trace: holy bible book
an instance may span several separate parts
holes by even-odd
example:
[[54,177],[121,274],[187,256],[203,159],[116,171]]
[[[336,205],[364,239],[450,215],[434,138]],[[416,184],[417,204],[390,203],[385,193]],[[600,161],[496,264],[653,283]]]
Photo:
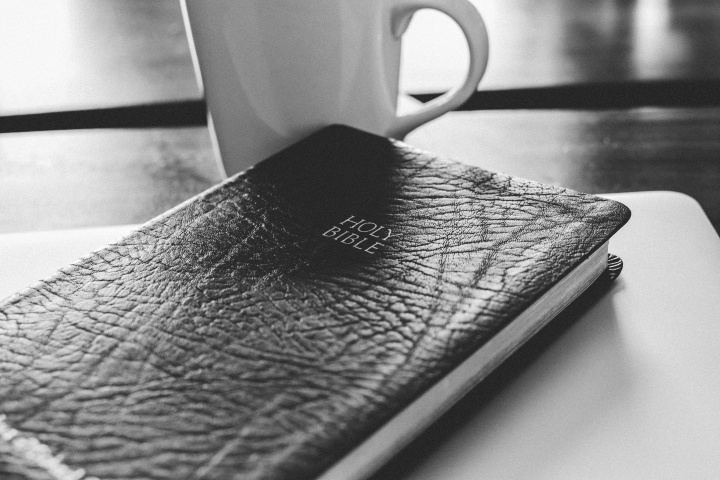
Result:
[[0,303],[0,478],[9,479],[350,479],[367,477],[535,333],[606,270],[608,240],[630,217],[622,204],[580,193],[501,175],[433,156],[402,143],[340,126],[329,127],[151,221],[132,234]]

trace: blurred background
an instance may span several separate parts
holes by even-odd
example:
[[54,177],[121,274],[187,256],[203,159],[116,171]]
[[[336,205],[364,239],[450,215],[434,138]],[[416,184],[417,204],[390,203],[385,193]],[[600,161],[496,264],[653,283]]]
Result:
[[[536,180],[595,193],[646,190],[673,190],[690,194],[700,202],[716,228],[720,230],[720,4],[706,0],[473,0],[487,23],[491,44],[490,64],[477,93],[464,107],[410,133],[408,142],[464,162]],[[136,223],[145,221],[222,180],[210,147],[202,99],[196,83],[178,0],[0,0],[0,233]],[[462,34],[451,20],[437,12],[419,11],[403,41],[402,91],[417,101],[425,101],[459,83],[465,72],[467,50]]]

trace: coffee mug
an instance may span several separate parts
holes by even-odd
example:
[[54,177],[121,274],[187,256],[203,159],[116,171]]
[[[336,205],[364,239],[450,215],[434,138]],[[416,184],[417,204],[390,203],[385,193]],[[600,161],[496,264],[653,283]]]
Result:
[[[375,133],[401,139],[413,129],[460,105],[475,91],[487,65],[488,43],[486,30],[480,14],[468,0],[182,0],[184,17],[197,74],[208,105],[210,129],[216,151],[227,175],[233,175],[326,125],[340,123]],[[468,40],[470,62],[467,76],[463,84],[407,115],[397,115],[401,38],[415,12],[426,8],[439,10],[456,21]]]

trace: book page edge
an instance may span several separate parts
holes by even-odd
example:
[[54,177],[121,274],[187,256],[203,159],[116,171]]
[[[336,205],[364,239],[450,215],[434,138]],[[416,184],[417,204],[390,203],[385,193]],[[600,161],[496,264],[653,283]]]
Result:
[[579,296],[600,276],[606,267],[609,242],[605,242],[583,262],[574,268],[551,288],[490,340],[351,451],[319,476],[317,480],[362,480],[371,475],[428,427],[514,352],[540,330]]

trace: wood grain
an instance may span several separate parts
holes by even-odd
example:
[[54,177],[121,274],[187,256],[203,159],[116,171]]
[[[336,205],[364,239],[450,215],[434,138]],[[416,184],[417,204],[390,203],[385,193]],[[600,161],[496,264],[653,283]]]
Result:
[[[574,83],[643,80],[720,78],[720,9],[714,0],[472,0],[485,19],[491,43],[490,60],[486,74],[480,85],[480,89],[522,88]],[[404,44],[405,64],[404,86],[407,91],[417,93],[440,91],[455,85],[464,74],[467,62],[464,41],[458,27],[438,13],[420,11],[411,25]]]
[[[0,0],[0,115],[91,108],[199,98],[178,0],[66,0],[58,3],[51,0]],[[642,80],[720,79],[720,10],[715,2],[704,0],[600,0],[472,0],[485,17],[491,40],[491,58],[481,89],[497,90],[591,82],[620,82]],[[412,93],[441,92],[457,84],[464,75],[467,62],[466,44],[456,24],[438,12],[422,11],[417,14],[405,38],[402,82],[403,90]]]
[[58,2],[51,0],[0,0],[0,66],[0,115],[121,105],[201,97],[195,78],[178,0],[65,0]]
[[522,177],[592,193],[606,193],[647,190],[672,190],[689,194],[700,202],[717,230],[720,232],[720,108],[667,109],[644,108],[612,111],[543,111],[454,112],[412,132],[406,139],[411,143],[461,161]]
[[8,134],[0,136],[0,232],[26,231],[136,223],[144,222],[220,181],[221,175],[213,156],[206,127],[181,129],[117,130],[97,130]]
[[[409,143],[445,156],[493,170],[592,193],[666,189],[688,193],[699,201],[719,231],[720,224],[720,108],[704,109],[642,109],[607,111],[525,111],[453,112],[411,133],[407,139]],[[208,131],[203,127],[173,129],[127,129],[24,133],[0,135],[0,232],[36,230],[143,222],[221,180],[211,149]]]
[[[551,89],[531,90],[526,103],[512,108],[552,108],[533,111],[456,112],[419,129],[409,137],[411,143],[493,169],[590,192],[672,189],[697,197],[717,227],[720,223],[719,174],[720,132],[718,108],[636,108],[630,97],[624,109],[599,111],[561,109],[588,107],[582,101],[589,82],[611,82],[621,90],[626,82],[658,79],[654,84],[672,90],[676,80],[712,88],[720,77],[720,9],[708,0],[628,0],[624,1],[556,0],[474,0],[488,22],[493,51],[487,77],[481,88],[505,88],[505,109],[523,92],[507,97],[507,89],[548,85]],[[85,108],[189,100],[200,104],[178,2],[174,0],[69,0],[61,3],[48,0],[0,0],[0,64],[0,115]],[[165,129],[121,129],[1,134],[0,139],[0,228],[2,232],[142,222],[220,180],[205,127]],[[442,34],[454,28],[449,20],[421,11],[407,36],[405,83],[407,89],[439,91],[453,83],[453,75],[462,74],[462,37],[458,49]],[[563,103],[563,84],[582,83],[575,104]],[[413,60],[413,44],[419,37],[421,58]],[[84,123],[83,127],[103,127],[104,116],[95,124]],[[430,70],[412,62],[430,61]],[[124,121],[111,127],[142,125]],[[685,96],[692,99],[695,90],[686,89]],[[157,118],[145,126],[157,126]],[[411,83],[426,78],[430,83]]]

